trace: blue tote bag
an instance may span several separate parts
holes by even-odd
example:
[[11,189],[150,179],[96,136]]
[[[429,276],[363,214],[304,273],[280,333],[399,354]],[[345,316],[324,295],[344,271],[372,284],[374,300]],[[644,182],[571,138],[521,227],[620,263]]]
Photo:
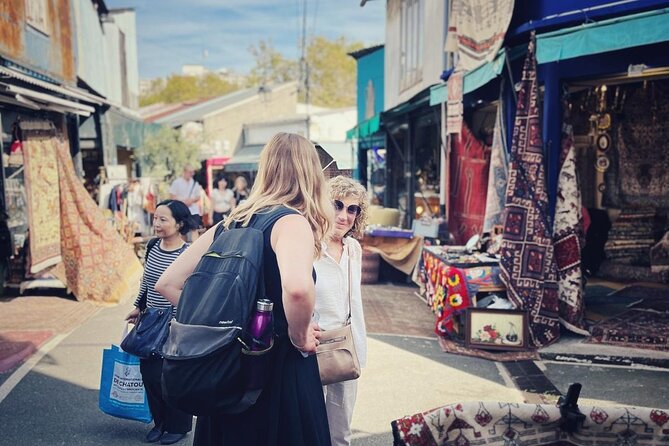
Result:
[[103,356],[99,398],[99,408],[105,413],[116,417],[149,423],[152,419],[140,370],[139,358],[121,350],[116,345],[112,345],[110,349],[104,349]]

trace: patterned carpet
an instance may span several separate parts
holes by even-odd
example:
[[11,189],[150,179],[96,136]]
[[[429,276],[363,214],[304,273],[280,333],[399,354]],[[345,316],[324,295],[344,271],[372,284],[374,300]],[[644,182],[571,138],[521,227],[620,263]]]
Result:
[[648,408],[587,406],[580,405],[579,410],[586,415],[583,425],[574,434],[561,430],[562,419],[559,406],[544,404],[516,404],[500,402],[486,402],[480,401],[451,404],[428,411],[401,418],[391,422],[395,445],[452,446],[506,446],[529,445],[539,446],[558,445],[625,445],[647,446],[665,444],[669,415],[666,410]]
[[380,334],[403,335],[425,337],[435,339],[434,331],[435,317],[429,308],[421,299],[416,296],[417,288],[413,286],[408,286],[385,284],[378,284],[374,285],[362,285],[362,296],[365,319],[368,334]]
[[442,351],[449,353],[480,358],[499,362],[531,360],[539,360],[540,357],[537,351],[511,351],[507,352],[503,351],[498,352],[492,351],[488,351],[477,349],[470,349],[460,343],[439,336],[438,340]]
[[590,328],[591,335],[585,342],[599,344],[607,344],[635,348],[665,351],[669,351],[669,313],[638,309],[631,309],[617,315],[599,322]]

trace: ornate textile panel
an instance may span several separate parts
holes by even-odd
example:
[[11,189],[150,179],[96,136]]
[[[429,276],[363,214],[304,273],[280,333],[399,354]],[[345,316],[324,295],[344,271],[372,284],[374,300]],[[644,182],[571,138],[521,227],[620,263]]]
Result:
[[491,159],[489,172],[485,214],[483,232],[491,232],[495,226],[503,224],[503,219],[508,171],[508,160],[507,151],[504,142],[502,120],[503,122],[503,114],[501,102],[497,109],[495,125],[491,150]]
[[534,346],[539,347],[555,342],[559,337],[557,269],[554,256],[544,164],[543,146],[538,106],[538,92],[536,74],[535,43],[533,39],[530,43],[524,65],[521,86],[519,91],[510,158],[509,175],[506,194],[506,206],[500,264],[502,280],[507,288],[507,295],[517,308],[529,310],[530,337]]
[[503,43],[504,37],[512,17],[514,6],[514,0],[456,0],[452,2],[449,18],[449,27],[446,50],[459,53],[459,66],[466,70],[472,70],[486,62],[492,61],[497,54]]
[[56,152],[57,139],[53,138],[48,139],[27,139],[23,145],[25,171],[24,169],[29,214],[31,273],[36,273],[61,262],[61,221],[60,216],[58,172]]
[[558,190],[553,231],[555,255],[558,273],[558,291],[560,320],[566,328],[579,334],[588,335],[583,319],[584,315],[584,302],[583,275],[581,269],[581,251],[583,244],[584,236],[582,224],[582,212],[580,184],[577,174],[576,159],[576,151],[573,144],[573,131],[570,125],[564,124],[562,135],[562,151],[560,159],[563,160],[558,180]]
[[452,144],[450,176],[451,180],[450,191],[451,195],[450,200],[449,230],[458,244],[464,244],[472,236],[482,232],[485,214],[490,156],[490,149],[475,138],[467,126],[463,123],[461,135],[452,138]]
[[55,271],[59,279],[66,283],[78,300],[109,304],[115,304],[121,302],[131,295],[137,292],[142,271],[141,265],[130,245],[125,242],[114,228],[109,224],[76,175],[68,149],[64,143],[58,142],[57,147],[58,167],[60,186],[60,202],[62,223],[61,230],[63,260],[65,265],[65,277]]
[[594,446],[617,445],[652,446],[666,443],[669,424],[669,414],[666,410],[649,408],[589,406],[579,405],[579,410],[586,416],[583,425],[574,433],[565,432],[560,428],[562,421],[559,406],[544,404],[528,404],[481,401],[451,404],[421,413],[404,417],[391,422],[395,445],[404,446],[414,445],[433,446],[451,445],[466,446],[510,446],[529,445],[538,446],[561,445],[590,445]]

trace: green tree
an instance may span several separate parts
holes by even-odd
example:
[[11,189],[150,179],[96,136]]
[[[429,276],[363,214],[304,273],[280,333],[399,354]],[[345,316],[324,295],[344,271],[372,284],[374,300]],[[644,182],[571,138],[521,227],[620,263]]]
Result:
[[[321,106],[334,108],[351,106],[355,104],[356,96],[356,67],[355,60],[346,53],[360,49],[363,45],[357,42],[351,43],[343,37],[333,40],[320,36],[316,36],[307,47],[306,57],[309,73],[309,95],[310,103]],[[262,85],[268,83],[281,83],[298,79],[300,74],[299,62],[287,59],[273,47],[271,41],[261,41],[256,45],[251,46],[249,50],[255,59],[255,66],[251,69],[246,82],[250,85]],[[300,101],[306,101],[306,92],[302,84],[300,91]]]
[[252,68],[247,76],[247,85],[252,86],[259,86],[273,83],[278,84],[296,80],[298,75],[298,66],[297,62],[286,58],[274,48],[271,40],[267,41],[262,40],[256,45],[249,46],[249,51],[253,56],[255,60],[255,66]]
[[157,103],[164,103],[168,104],[200,100],[220,96],[238,90],[239,86],[231,83],[214,73],[209,73],[201,77],[177,75],[172,75],[166,80],[158,79],[153,81],[148,93],[140,98],[140,106],[146,106]]
[[189,164],[193,166],[199,166],[199,148],[196,142],[181,137],[181,133],[177,130],[164,126],[159,130],[152,134],[147,135],[142,146],[139,148],[138,157],[143,171],[147,176],[156,177],[164,177],[169,174],[179,174],[185,165]]
[[[310,102],[319,106],[335,108],[353,106],[356,102],[356,65],[355,60],[347,54],[360,49],[364,46],[358,42],[350,43],[343,37],[332,40],[317,35],[307,47],[307,63],[309,68]],[[301,91],[300,100],[305,100],[305,91]]]
[[198,88],[199,92],[198,96],[202,98],[216,97],[230,93],[239,89],[239,86],[231,83],[217,75],[213,73],[208,73],[198,79]]

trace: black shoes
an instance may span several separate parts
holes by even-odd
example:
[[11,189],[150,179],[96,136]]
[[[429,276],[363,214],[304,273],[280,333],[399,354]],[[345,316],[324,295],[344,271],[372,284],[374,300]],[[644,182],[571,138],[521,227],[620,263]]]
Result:
[[154,426],[147,434],[144,440],[148,443],[154,443],[160,440],[163,434],[162,430],[159,428]]
[[160,443],[164,445],[168,445],[176,443],[185,437],[186,434],[182,433],[173,433],[165,432],[162,436],[160,440]]

